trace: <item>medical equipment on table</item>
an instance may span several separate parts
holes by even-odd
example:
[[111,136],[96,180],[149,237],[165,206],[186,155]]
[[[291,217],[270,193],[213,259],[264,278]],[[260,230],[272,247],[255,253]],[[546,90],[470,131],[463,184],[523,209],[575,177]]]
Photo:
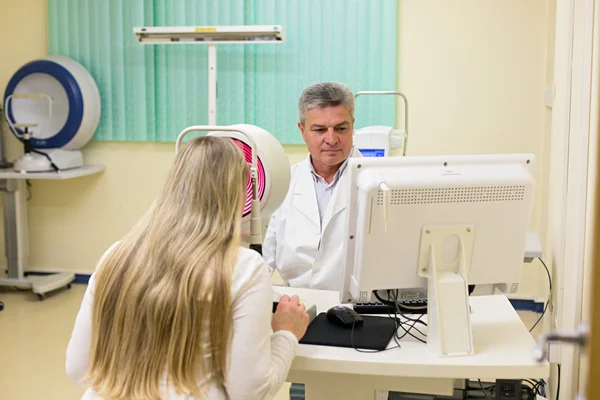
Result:
[[208,125],[213,126],[217,124],[216,112],[217,100],[217,59],[216,44],[270,44],[283,43],[285,39],[284,27],[280,25],[244,25],[240,26],[176,26],[154,27],[137,27],[133,28],[134,35],[140,44],[208,44]]
[[[24,147],[24,154],[16,160],[13,165],[16,171],[38,172],[51,171],[55,171],[59,169],[53,162],[48,154],[38,151],[32,148],[31,143],[32,134],[29,130],[38,126],[38,123],[21,123],[11,124],[7,111],[5,117],[12,131],[22,140]],[[52,100],[48,95],[41,93],[16,93],[6,97],[5,106],[5,111],[8,110],[11,100],[15,99],[34,100],[48,100],[48,119],[52,118]],[[24,129],[20,138],[18,129]]]
[[24,155],[14,162],[14,169],[19,172],[41,172],[63,170],[83,167],[83,159],[80,149],[88,143],[94,134],[100,118],[100,99],[98,89],[94,80],[87,70],[79,63],[67,57],[59,56],[50,56],[24,64],[11,78],[6,88],[4,98],[4,113],[11,132],[24,143]]
[[[92,77],[82,65],[69,58],[61,56],[50,56],[24,64],[12,77],[6,88],[3,102],[6,106],[3,113],[11,130],[24,144],[26,154],[15,163],[15,170],[0,170],[0,189],[2,193],[4,220],[4,236],[7,272],[7,276],[0,278],[0,285],[32,290],[42,301],[47,293],[71,284],[75,277],[74,273],[66,272],[38,275],[26,274],[29,260],[28,218],[25,180],[65,180],[97,173],[104,169],[102,165],[83,166],[80,148],[87,144],[94,134],[100,118],[100,99],[97,87]],[[53,163],[59,168],[57,172],[52,167]],[[34,152],[45,153],[51,160],[45,156]],[[30,129],[34,127],[32,135]]]
[[289,186],[290,178],[290,167],[288,158],[282,146],[270,133],[259,127],[247,124],[238,124],[227,126],[191,126],[183,130],[179,135],[176,142],[176,152],[179,151],[184,137],[192,132],[207,132],[211,135],[231,138],[242,149],[247,161],[251,162],[250,175],[247,191],[247,199],[242,217],[242,223],[249,223],[250,232],[243,235],[243,239],[249,243],[252,248],[260,252],[263,239],[263,227],[268,223],[268,219],[284,200]]
[[439,355],[471,355],[475,353],[471,330],[468,284],[499,284],[511,289],[519,282],[526,245],[527,230],[531,211],[534,185],[533,173],[534,155],[486,155],[419,157],[351,158],[348,165],[351,185],[348,218],[348,237],[344,242],[346,254],[346,267],[340,301],[368,302],[373,290],[428,288],[428,346]]
[[408,125],[408,102],[406,96],[400,92],[394,91],[362,91],[355,94],[355,99],[362,95],[395,95],[401,97],[404,102],[404,129],[398,129],[386,126],[371,126],[365,127],[355,130],[353,140],[354,144],[359,150],[364,157],[384,157],[389,156],[392,149],[402,148],[402,153],[405,157],[407,153]]

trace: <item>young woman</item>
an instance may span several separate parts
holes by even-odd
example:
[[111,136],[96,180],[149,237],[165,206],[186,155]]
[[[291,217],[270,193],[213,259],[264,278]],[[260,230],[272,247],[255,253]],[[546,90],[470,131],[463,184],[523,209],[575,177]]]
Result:
[[67,373],[73,381],[91,385],[82,399],[128,400],[165,399],[271,399],[282,385],[288,373],[299,340],[307,330],[308,316],[296,297],[283,297],[276,312],[272,314],[271,278],[261,256],[253,251],[240,247],[241,213],[246,194],[245,187],[249,169],[241,152],[230,139],[206,136],[190,140],[178,154],[162,189],[151,207],[129,233],[106,252],[89,282],[67,350]]

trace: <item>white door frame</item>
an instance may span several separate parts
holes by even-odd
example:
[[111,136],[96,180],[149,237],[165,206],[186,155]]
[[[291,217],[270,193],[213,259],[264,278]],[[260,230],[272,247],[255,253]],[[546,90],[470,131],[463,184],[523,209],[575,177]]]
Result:
[[[555,283],[554,310],[551,327],[563,331],[575,330],[582,320],[582,310],[584,299],[584,278],[590,258],[586,256],[586,243],[589,239],[590,206],[594,206],[589,199],[594,188],[592,179],[596,174],[590,167],[590,152],[596,145],[597,124],[592,124],[597,118],[597,108],[591,109],[594,96],[598,95],[595,87],[592,93],[593,84],[598,85],[597,74],[593,73],[598,53],[598,28],[594,22],[598,10],[594,0],[557,0],[554,77],[555,89],[552,136],[551,140],[548,241],[550,245]],[[558,355],[553,361],[562,363],[561,398],[573,399],[578,391],[580,372],[580,349],[570,346],[562,346]]]

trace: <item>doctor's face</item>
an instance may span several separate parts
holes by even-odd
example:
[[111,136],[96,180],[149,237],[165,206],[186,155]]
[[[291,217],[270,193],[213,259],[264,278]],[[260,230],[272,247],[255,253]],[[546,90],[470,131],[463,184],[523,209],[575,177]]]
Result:
[[352,137],[354,120],[348,110],[345,106],[341,106],[311,109],[307,112],[304,127],[300,122],[298,124],[314,165],[316,169],[338,166],[349,156],[352,149],[353,141]]

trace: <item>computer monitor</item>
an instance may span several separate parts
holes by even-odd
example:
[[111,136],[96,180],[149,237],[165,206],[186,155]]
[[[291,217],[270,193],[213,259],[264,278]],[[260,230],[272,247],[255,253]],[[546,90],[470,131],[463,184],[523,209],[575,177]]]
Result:
[[351,158],[348,165],[351,184],[348,218],[348,238],[344,241],[346,248],[346,261],[343,288],[340,295],[342,302],[368,302],[373,290],[426,288],[428,295],[428,345],[440,355],[474,354],[469,311],[468,285],[516,283],[520,278],[534,191],[534,156],[530,154],[508,155],[423,156],[419,157]]

